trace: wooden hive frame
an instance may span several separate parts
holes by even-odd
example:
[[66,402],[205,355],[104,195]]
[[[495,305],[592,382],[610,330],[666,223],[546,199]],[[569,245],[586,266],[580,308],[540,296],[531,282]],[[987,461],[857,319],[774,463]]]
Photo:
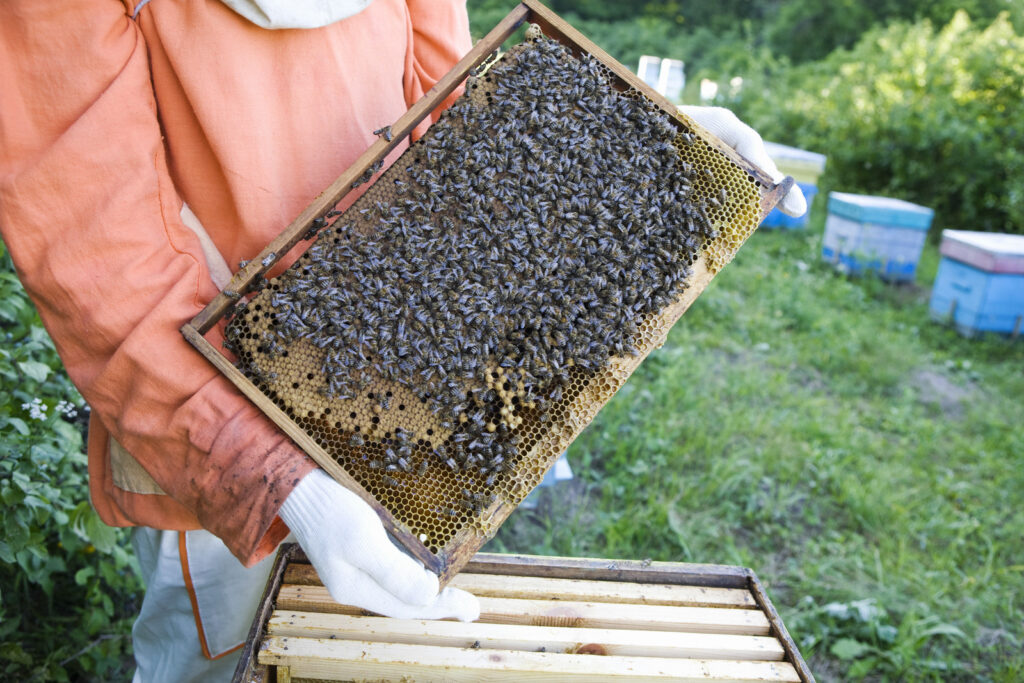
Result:
[[[344,172],[259,254],[237,272],[226,287],[192,320],[181,328],[186,339],[309,455],[335,479],[359,495],[375,509],[391,536],[446,583],[479,549],[516,506],[499,499],[483,512],[487,530],[467,525],[436,554],[349,473],[321,445],[238,369],[204,335],[231,313],[240,298],[257,289],[267,272],[297,245],[315,233],[318,224],[349,193],[358,180],[377,165],[429,114],[524,23],[537,24],[547,36],[565,45],[576,55],[589,54],[607,68],[616,89],[636,91],[652,101],[681,128],[695,131],[710,148],[744,171],[761,196],[757,214],[762,220],[794,183],[790,177],[775,185],[765,172],[751,164],[722,142],[679,113],[678,109],[551,11],[535,0],[526,0],[517,6],[419,101],[391,126],[391,138],[380,137]],[[740,243],[732,244],[724,258],[701,255],[682,295],[660,315],[659,321],[665,333],[699,295],[720,267],[729,260]],[[592,419],[598,408],[588,409],[546,444],[548,450],[564,449]],[[657,344],[653,344],[618,364],[617,373],[626,378]],[[620,384],[614,386],[595,403],[598,407],[608,400]]]
[[754,571],[746,568],[722,565],[525,556],[480,553],[467,565],[455,583],[481,596],[482,619],[475,623],[385,619],[332,602],[301,549],[294,545],[281,549],[234,674],[234,683],[268,683],[306,677],[333,679],[339,677],[415,680],[563,680],[566,675],[576,680],[702,680],[815,681]]

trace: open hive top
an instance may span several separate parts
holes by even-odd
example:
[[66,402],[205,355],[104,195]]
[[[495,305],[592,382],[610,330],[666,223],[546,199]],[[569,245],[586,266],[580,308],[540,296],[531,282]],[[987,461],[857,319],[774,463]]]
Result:
[[609,70],[588,54],[578,56],[533,28],[528,38],[467,83],[467,92],[348,209],[322,230],[313,245],[288,271],[274,279],[231,320],[226,337],[244,374],[392,515],[395,527],[411,533],[433,555],[446,556],[467,539],[477,548],[540,481],[546,470],[665,335],[692,299],[685,294],[693,279],[720,269],[759,223],[763,185],[678,119],[670,117],[635,89],[619,90]]

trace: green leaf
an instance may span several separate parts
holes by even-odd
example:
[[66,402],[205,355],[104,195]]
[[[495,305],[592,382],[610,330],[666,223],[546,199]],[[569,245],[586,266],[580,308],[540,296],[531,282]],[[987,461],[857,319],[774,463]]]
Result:
[[888,643],[895,642],[899,630],[894,626],[890,625],[881,625],[877,627],[877,634],[880,639]]
[[40,325],[32,325],[30,331],[29,335],[32,340],[38,343],[47,349],[53,349],[53,343],[45,328]]
[[6,418],[7,423],[11,425],[23,436],[27,436],[31,433],[28,426],[23,419],[15,417]]
[[109,553],[117,542],[117,533],[115,529],[107,525],[101,521],[96,513],[92,512],[87,519],[85,529],[89,540],[96,547],[97,551],[104,553]]
[[32,663],[32,657],[24,650],[20,644],[16,643],[5,643],[0,646],[0,659],[12,662],[16,662],[29,667]]
[[966,638],[966,634],[962,630],[951,624],[944,623],[928,628],[921,634],[927,637],[939,635],[961,638]]
[[675,539],[682,549],[687,557],[691,556],[691,551],[687,541],[688,535],[688,530],[684,518],[675,505],[668,507],[667,517],[669,528],[675,534]]
[[50,367],[44,363],[37,361],[22,361],[17,363],[18,367],[30,378],[38,382],[44,382],[49,375],[51,371]]
[[31,508],[36,508],[38,507],[47,508],[51,507],[49,501],[41,498],[33,493],[29,493],[24,499],[23,504]]
[[12,487],[6,487],[0,490],[0,501],[7,505],[12,506],[19,504],[23,499],[25,495],[23,491],[18,488]]
[[879,664],[878,657],[873,656],[858,660],[850,666],[848,673],[850,679],[860,679],[865,677],[873,672],[877,672]]
[[831,654],[836,657],[843,660],[849,660],[859,658],[871,650],[871,646],[854,639],[848,638],[842,638],[834,643],[830,649]]
[[[10,634],[17,632],[21,622],[21,618],[5,614],[1,609],[0,611],[0,641],[7,641]],[[0,602],[3,598],[3,595],[0,591]]]
[[74,579],[75,583],[80,586],[84,586],[89,579],[95,576],[95,570],[92,566],[88,566],[76,571]]

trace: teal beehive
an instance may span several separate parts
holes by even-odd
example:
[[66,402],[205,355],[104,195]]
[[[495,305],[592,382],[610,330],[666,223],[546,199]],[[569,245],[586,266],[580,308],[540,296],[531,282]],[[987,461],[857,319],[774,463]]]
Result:
[[872,270],[885,279],[893,281],[910,281],[914,279],[924,241],[933,216],[934,210],[899,199],[876,196],[831,192],[829,196],[828,211],[823,239],[822,256],[841,270],[854,274]]

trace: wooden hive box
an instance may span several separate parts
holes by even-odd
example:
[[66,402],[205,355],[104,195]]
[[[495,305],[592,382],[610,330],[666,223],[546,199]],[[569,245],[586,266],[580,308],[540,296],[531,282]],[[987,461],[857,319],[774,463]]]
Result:
[[[395,540],[447,583],[490,537],[652,349],[662,345],[670,328],[793,184],[791,177],[778,184],[699,126],[539,2],[525,0],[443,78],[257,256],[237,272],[228,286],[182,330],[186,338],[328,473],[371,505]],[[642,321],[623,324],[622,308],[614,312],[615,329],[632,329],[629,350],[610,356],[602,367],[586,369],[572,356],[560,367],[566,379],[538,387],[532,398],[511,397],[518,381],[504,381],[504,363],[533,361],[527,341],[502,341],[519,345],[518,358],[471,349],[450,336],[434,333],[429,343],[461,349],[460,361],[473,361],[488,377],[467,379],[463,394],[483,390],[481,401],[456,417],[487,414],[486,428],[504,449],[490,460],[498,469],[469,468],[463,450],[487,440],[469,434],[469,426],[485,422],[476,418],[464,425],[434,410],[406,377],[404,385],[381,369],[371,380],[362,369],[357,390],[333,393],[331,382],[351,375],[330,354],[363,349],[363,341],[325,350],[303,337],[279,350],[275,333],[296,316],[282,293],[286,283],[340,261],[318,260],[315,252],[340,241],[365,243],[378,234],[393,237],[379,226],[398,204],[400,190],[433,173],[429,144],[459,136],[461,121],[453,114],[446,130],[439,120],[339,216],[334,209],[353,188],[371,178],[382,162],[474,69],[487,68],[464,98],[475,111],[486,110],[504,85],[497,73],[527,51],[514,48],[494,62],[486,61],[523,23],[532,23],[535,43],[556,44],[561,66],[585,64],[590,73],[600,73],[601,93],[622,109],[639,107],[664,120],[661,152],[671,149],[688,179],[706,231],[685,256],[671,255],[663,261],[686,264],[685,286],[664,305],[645,312]],[[401,337],[417,321],[409,320],[408,295],[402,306],[345,324],[347,330],[378,330],[383,324],[395,326],[394,338]],[[544,226],[543,235],[561,234],[580,213],[563,208],[559,218],[530,223]],[[227,332],[239,330],[232,359],[215,345],[220,324],[233,313]],[[459,222],[461,192],[437,193],[430,189],[428,201],[453,199],[444,217]],[[663,175],[631,189],[630,197],[641,197],[675,181]],[[273,278],[267,274],[291,252],[309,246],[287,271]],[[331,289],[351,295],[353,281],[332,273]],[[531,338],[529,344],[558,347],[561,333]],[[504,228],[495,227],[486,242],[508,244]],[[668,215],[665,203],[643,201],[643,209]],[[431,299],[437,309],[454,292],[451,288]],[[478,310],[471,317],[488,320],[509,319],[509,315],[486,316]],[[503,171],[524,186],[528,174]],[[372,278],[397,285],[422,280]],[[523,216],[514,200],[501,210]],[[621,130],[601,127],[602,137],[617,136]],[[445,371],[448,385],[465,375]],[[604,195],[590,197],[592,215]],[[380,297],[359,296],[360,301],[380,302]],[[600,304],[591,290],[589,303]],[[520,152],[532,145],[517,142]],[[428,262],[416,253],[407,258]],[[614,167],[632,168],[627,160]],[[553,147],[562,153],[561,137]],[[379,350],[368,355],[380,362]],[[585,308],[575,299],[574,311]]]
[[1008,334],[1015,339],[1019,336],[1024,322],[1024,236],[1018,235],[955,230],[943,230],[940,252],[942,256],[933,286],[930,307],[933,319],[950,321],[962,335],[970,337],[983,332]]
[[[818,180],[823,173],[827,159],[825,155],[765,140],[766,151],[781,172],[793,177],[803,193],[810,208],[818,191]],[[780,209],[776,208],[763,220],[762,227],[767,228],[806,229],[809,220],[810,210],[802,216],[794,217],[782,213]]]
[[813,677],[754,573],[742,567],[675,563],[478,554],[451,583],[478,595],[482,608],[479,622],[401,620],[380,617],[332,601],[298,546],[288,546],[279,555],[235,674],[235,683],[331,680],[471,681],[814,681]]
[[934,213],[932,209],[894,198],[838,192],[830,192],[828,203],[828,212],[822,244],[822,256],[839,270],[857,275],[872,270],[885,280],[893,282],[908,282],[914,280],[918,263]]

